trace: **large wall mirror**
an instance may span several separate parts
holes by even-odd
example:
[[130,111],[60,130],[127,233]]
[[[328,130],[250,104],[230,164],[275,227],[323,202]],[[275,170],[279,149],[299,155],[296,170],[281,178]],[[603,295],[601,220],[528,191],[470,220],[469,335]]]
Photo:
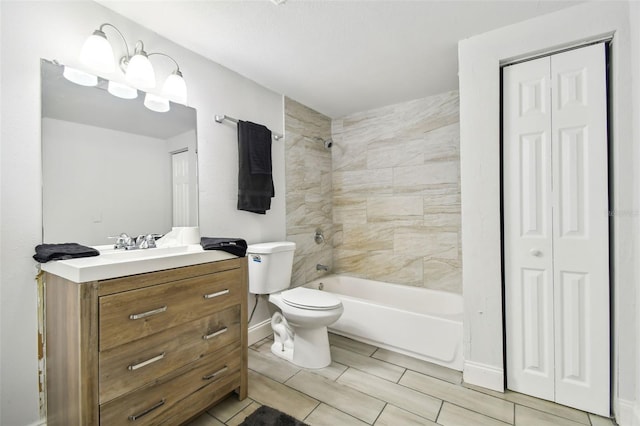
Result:
[[197,226],[198,210],[196,131],[196,110],[173,102],[170,111],[161,113],[149,110],[143,105],[144,93],[140,91],[137,99],[128,100],[116,97],[107,92],[107,81],[100,78],[97,86],[88,87],[75,84],[63,77],[63,65],[41,60],[42,96],[43,241],[47,243],[75,242],[92,246],[114,243],[108,237],[125,232],[133,236],[152,233],[165,233],[175,226]]

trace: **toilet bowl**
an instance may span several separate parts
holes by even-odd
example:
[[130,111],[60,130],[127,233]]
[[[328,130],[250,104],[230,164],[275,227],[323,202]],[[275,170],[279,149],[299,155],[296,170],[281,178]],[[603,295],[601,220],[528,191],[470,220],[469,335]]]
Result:
[[247,249],[247,255],[249,266],[249,291],[253,294],[269,294],[269,301],[280,310],[273,315],[271,323],[274,333],[274,343],[271,348],[274,354],[299,366],[313,369],[327,367],[331,361],[327,327],[338,320],[343,311],[342,303],[335,295],[321,291],[300,287],[289,289],[295,244],[291,242],[274,242],[249,245]]
[[344,309],[340,300],[331,294],[317,290],[300,287],[269,295],[269,301],[279,308],[293,333],[293,347],[292,351],[283,350],[283,346],[275,339],[271,349],[274,354],[288,360],[301,367],[314,369],[326,367],[331,364],[331,358],[327,327],[337,321],[342,314]]

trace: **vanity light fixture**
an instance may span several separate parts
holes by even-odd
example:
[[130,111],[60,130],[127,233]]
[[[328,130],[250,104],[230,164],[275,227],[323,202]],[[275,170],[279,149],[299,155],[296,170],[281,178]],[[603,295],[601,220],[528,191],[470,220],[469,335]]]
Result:
[[109,81],[107,88],[108,92],[113,95],[125,99],[133,99],[137,98],[138,94],[137,89],[131,87],[125,84],[120,83],[113,81]]
[[167,54],[159,52],[147,53],[144,49],[144,43],[140,40],[136,42],[133,54],[131,54],[125,38],[121,32],[113,25],[109,23],[103,23],[85,42],[80,53],[80,61],[89,68],[94,71],[102,73],[110,73],[115,72],[114,51],[104,31],[106,27],[114,29],[124,42],[126,53],[119,59],[119,67],[124,74],[125,81],[130,85],[109,81],[108,91],[115,96],[127,99],[137,98],[137,89],[147,90],[156,87],[155,71],[149,59],[153,55],[168,57],[175,65],[175,69],[168,77],[163,86],[161,94],[153,94],[147,93],[144,104],[150,109],[160,112],[169,111],[169,100],[183,104],[187,103],[187,89],[182,73],[176,60]]
[[68,80],[79,85],[86,86],[96,86],[98,82],[97,76],[90,74],[78,69],[67,66],[64,66],[63,76]]

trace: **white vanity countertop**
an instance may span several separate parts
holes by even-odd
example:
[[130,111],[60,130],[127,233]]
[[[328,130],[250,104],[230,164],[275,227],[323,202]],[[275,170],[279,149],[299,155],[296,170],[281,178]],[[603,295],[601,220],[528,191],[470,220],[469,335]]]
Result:
[[226,252],[217,250],[203,250],[200,244],[184,245],[186,246],[131,250],[115,250],[110,246],[95,247],[100,251],[100,256],[46,262],[40,266],[42,270],[77,283],[108,279],[187,266],[236,258],[236,256]]

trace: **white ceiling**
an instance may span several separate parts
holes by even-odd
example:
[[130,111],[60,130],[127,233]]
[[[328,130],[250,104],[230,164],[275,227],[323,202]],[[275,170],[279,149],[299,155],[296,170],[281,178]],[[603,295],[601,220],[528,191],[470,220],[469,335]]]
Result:
[[268,0],[244,1],[147,1],[97,0],[102,4],[177,43],[241,74],[278,93],[284,94],[333,118],[360,111],[457,89],[457,41],[487,31],[578,4],[578,1],[526,0],[496,1],[383,1],[317,1],[289,0],[279,6]]

